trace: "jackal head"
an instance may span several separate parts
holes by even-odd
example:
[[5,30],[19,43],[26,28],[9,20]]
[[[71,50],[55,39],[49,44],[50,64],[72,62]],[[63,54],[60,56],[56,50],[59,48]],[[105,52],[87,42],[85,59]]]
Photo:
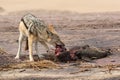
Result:
[[54,28],[53,25],[51,25],[48,27],[49,31],[53,34],[51,34],[49,39],[48,39],[50,44],[54,46],[56,49],[55,50],[55,54],[57,55],[61,53],[59,52],[63,52],[66,51],[65,45],[61,40]]

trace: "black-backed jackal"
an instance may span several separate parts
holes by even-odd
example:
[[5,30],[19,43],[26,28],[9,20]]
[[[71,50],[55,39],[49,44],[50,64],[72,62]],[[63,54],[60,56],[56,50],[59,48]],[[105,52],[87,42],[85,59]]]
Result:
[[[65,47],[64,43],[60,40],[60,38],[57,34],[53,27],[51,26],[48,27],[44,22],[44,21],[41,20],[31,14],[28,14],[23,17],[22,18],[19,25],[19,33],[20,31],[19,39],[19,46],[17,54],[15,58],[15,59],[19,59],[20,56],[22,43],[24,38],[26,38],[26,48],[25,48],[26,50],[29,49],[29,57],[30,61],[34,61],[33,57],[32,53],[33,54],[32,46],[34,41],[35,43],[35,49],[37,54],[38,54],[38,50],[37,45],[39,41],[47,50],[49,53],[49,48],[47,44],[48,43],[53,46],[56,47],[56,46],[60,46],[61,50],[62,48],[61,52],[62,51],[66,50]],[[42,55],[39,55],[39,57],[42,57]]]

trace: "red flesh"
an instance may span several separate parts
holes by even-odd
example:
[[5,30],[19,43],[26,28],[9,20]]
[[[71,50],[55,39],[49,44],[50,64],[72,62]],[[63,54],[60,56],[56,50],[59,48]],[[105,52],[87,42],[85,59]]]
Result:
[[63,47],[59,45],[57,45],[55,51],[55,56],[59,56],[61,53],[62,52],[66,50],[65,48],[61,48]]

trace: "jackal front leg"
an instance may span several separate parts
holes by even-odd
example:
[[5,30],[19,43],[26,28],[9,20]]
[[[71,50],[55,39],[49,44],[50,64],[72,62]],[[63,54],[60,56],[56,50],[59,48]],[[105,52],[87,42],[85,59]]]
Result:
[[48,52],[49,54],[50,50],[48,46],[44,41],[40,41],[41,44],[45,47],[47,52]]
[[35,41],[35,48],[36,54],[40,53],[38,51],[38,43],[39,42]]
[[36,40],[35,45],[35,49],[36,53],[40,59],[43,59],[45,57],[43,55],[39,53],[38,48],[38,42]]

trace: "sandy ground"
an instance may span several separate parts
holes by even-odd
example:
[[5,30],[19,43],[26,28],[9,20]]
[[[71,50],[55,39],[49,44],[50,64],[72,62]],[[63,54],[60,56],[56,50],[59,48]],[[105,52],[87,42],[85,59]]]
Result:
[[111,0],[94,0],[90,1],[86,0],[69,0],[71,1],[65,0],[67,1],[63,0],[34,0],[36,1],[32,0],[8,0],[10,1],[6,0],[0,0],[0,6],[4,8],[3,9],[7,12],[19,11],[24,10],[32,10],[30,9],[36,10],[37,8],[37,10],[41,9],[46,10],[53,10],[68,11],[78,12],[82,13],[91,12],[100,12],[115,11],[120,11],[120,2],[119,0],[115,1]]
[[[107,65],[119,65],[120,63],[120,26],[120,13],[98,13],[82,14],[70,12],[51,11],[39,10],[34,10],[29,11],[26,11],[12,12],[8,14],[4,15],[0,15],[0,48],[3,48],[8,54],[12,56],[13,60],[16,53],[17,52],[18,44],[17,42],[19,34],[18,29],[18,25],[21,18],[21,17],[27,13],[31,13],[35,15],[46,22],[48,24],[52,24],[54,25],[56,30],[65,44],[68,49],[74,46],[79,45],[87,45],[85,44],[102,48],[110,48],[112,51],[113,55],[111,55],[105,58],[96,60],[95,59],[93,63],[87,62],[86,62],[82,64],[78,62],[70,63],[60,63],[58,64],[64,67],[61,69],[44,69],[40,71],[38,71],[31,69],[19,69],[8,71],[1,71],[0,74],[0,79],[3,80],[1,79],[9,80],[7,79],[16,80],[25,80],[23,79],[32,80],[40,80],[38,79],[45,80],[94,80],[119,80],[120,78],[120,68],[119,66],[114,68],[114,69],[109,72],[109,71],[108,67],[102,68],[94,67],[88,68],[85,71],[81,71],[82,69],[86,69],[86,68],[81,68],[81,66],[100,65],[104,66]],[[40,53],[45,53],[45,51],[44,47],[40,45],[39,47]],[[26,55],[29,53],[24,51],[23,50],[22,55]]]

